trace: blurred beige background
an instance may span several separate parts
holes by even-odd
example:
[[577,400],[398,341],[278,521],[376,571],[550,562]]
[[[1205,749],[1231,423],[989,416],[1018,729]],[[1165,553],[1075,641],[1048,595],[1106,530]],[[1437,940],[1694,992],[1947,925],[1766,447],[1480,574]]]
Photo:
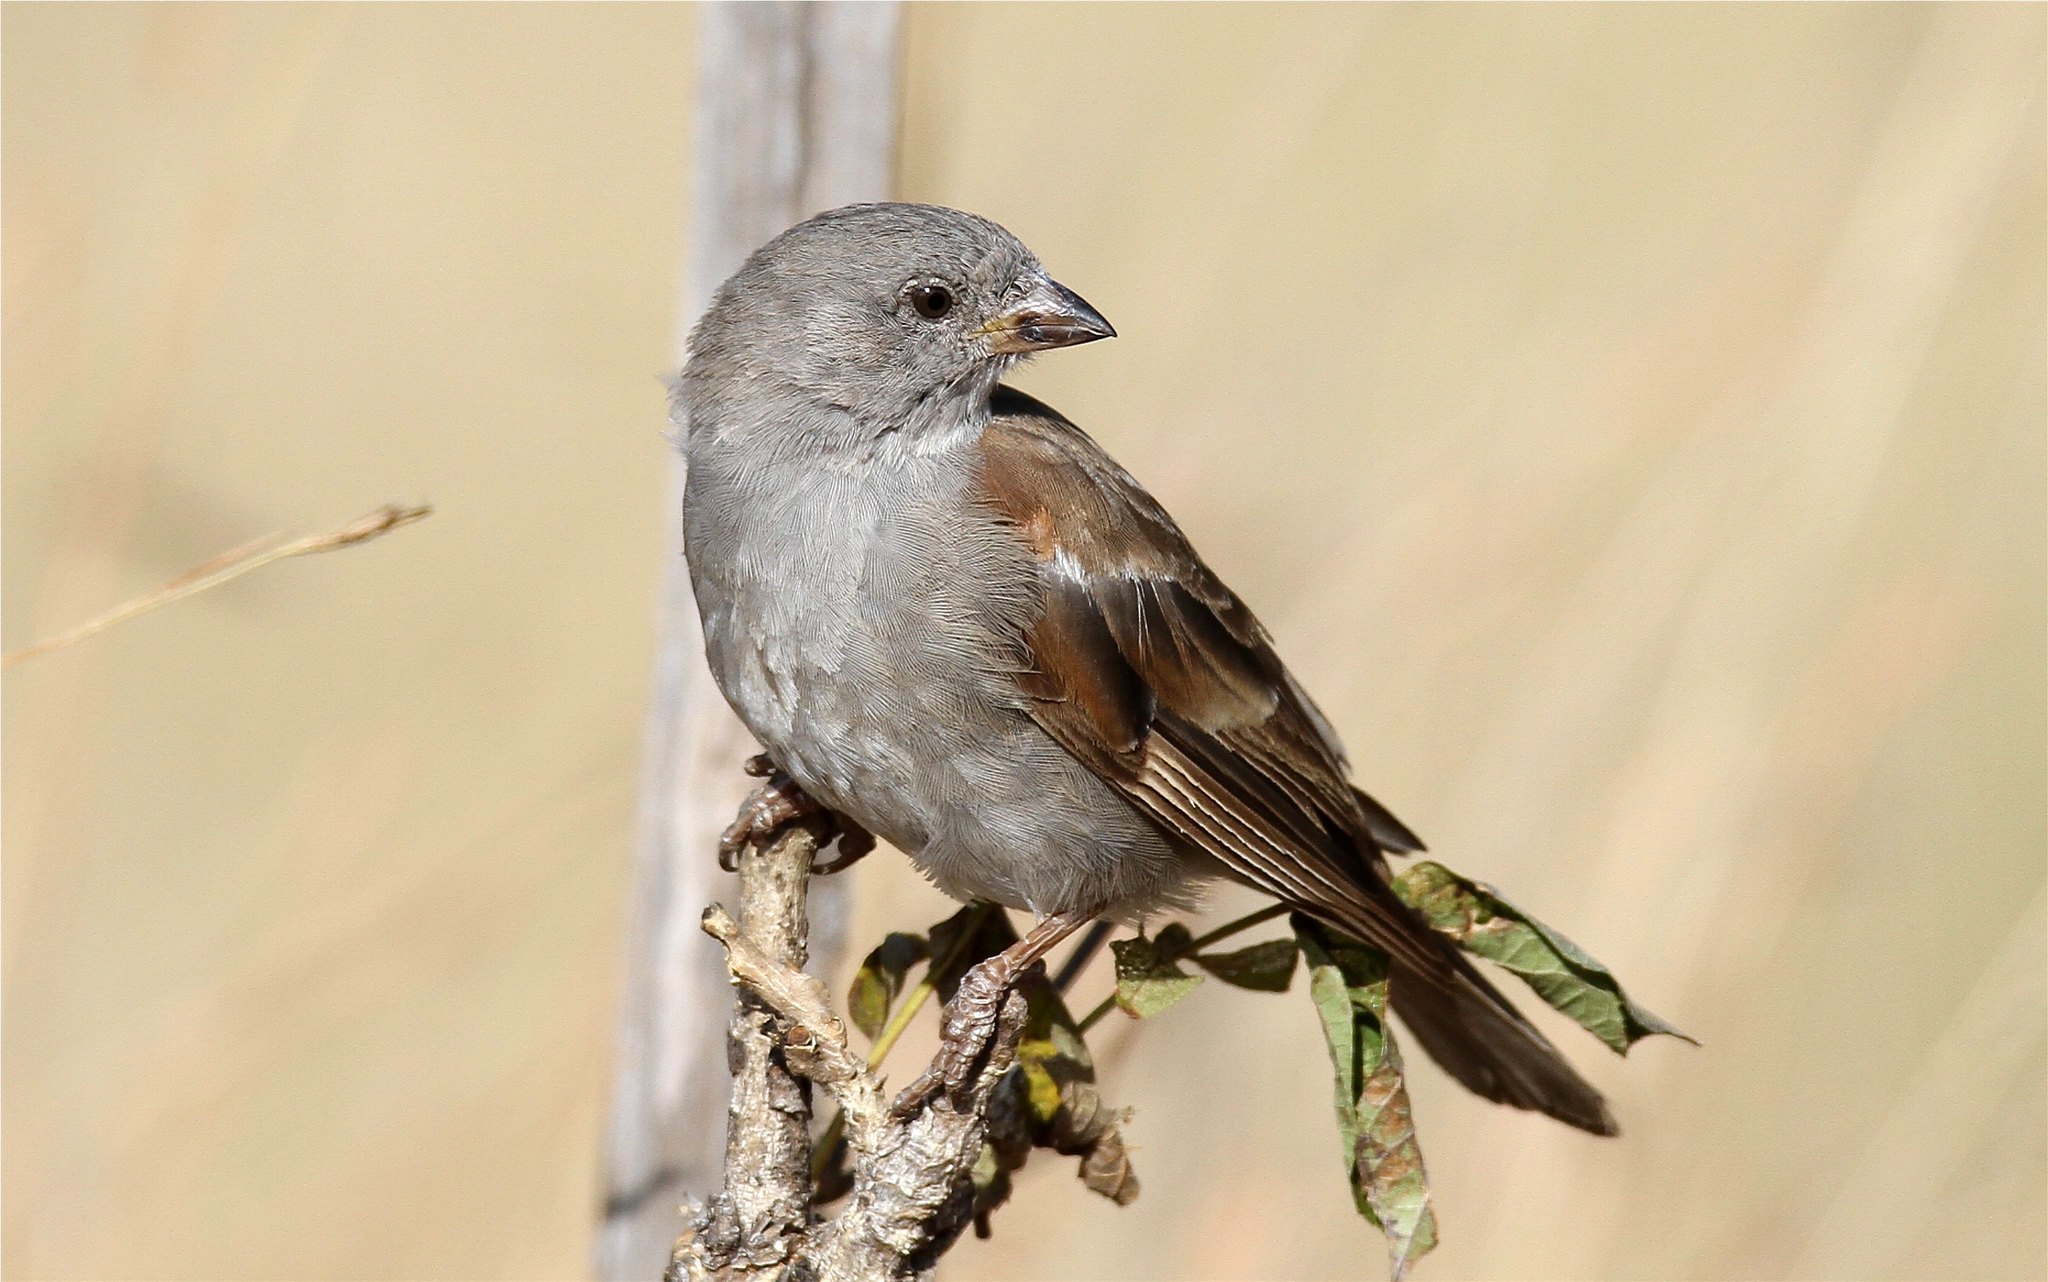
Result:
[[[908,12],[900,194],[978,209],[1018,231],[1125,336],[1045,361],[1018,380],[1089,427],[1162,497],[1257,610],[1348,739],[1361,777],[1457,867],[1490,880],[1588,945],[1705,1048],[1647,1043],[1625,1064],[1583,1037],[1566,1044],[1614,1099],[1628,1136],[1607,1144],[1483,1105],[1418,1067],[1417,1106],[1445,1233],[1422,1278],[2041,1277],[2048,1149],[2044,1101],[2044,10],[2039,7],[1045,7],[915,7]],[[388,499],[430,499],[437,515],[372,547],[283,565],[9,673],[5,687],[4,1271],[11,1278],[576,1278],[586,1272],[607,1073],[664,486],[662,375],[672,357],[688,160],[692,11],[674,7],[8,6],[4,12],[4,638],[23,645],[269,528],[324,529]],[[1381,1244],[1349,1211],[1328,1116],[1328,1073],[1306,1003],[1209,988],[1156,1024],[1111,1033],[1106,1093],[1130,1104],[1144,1197],[1118,1212],[1042,1156],[989,1241],[961,1247],[952,1279],[1380,1277]],[[860,938],[947,910],[897,859],[855,873]]]

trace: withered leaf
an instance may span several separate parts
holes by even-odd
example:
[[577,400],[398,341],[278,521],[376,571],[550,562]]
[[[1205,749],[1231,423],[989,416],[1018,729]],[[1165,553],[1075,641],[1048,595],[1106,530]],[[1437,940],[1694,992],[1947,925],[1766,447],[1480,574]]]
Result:
[[1293,938],[1270,940],[1228,953],[1199,953],[1190,958],[1193,962],[1218,979],[1236,986],[1257,991],[1284,992],[1290,987],[1296,964],[1299,946]]
[[878,1037],[886,1024],[890,1010],[901,992],[910,967],[929,959],[927,941],[921,936],[897,932],[889,934],[884,941],[869,953],[852,980],[848,995],[848,1011],[853,1022],[870,1041]]
[[1040,969],[1033,969],[1017,985],[1028,1002],[1026,1024],[1019,1041],[1017,1061],[999,1084],[991,1102],[989,1144],[981,1160],[995,1166],[977,1177],[977,1209],[987,1209],[1009,1193],[1008,1175],[1025,1164],[1031,1147],[1046,1148],[1081,1159],[1079,1173],[1086,1187],[1122,1205],[1134,1200],[1140,1190],[1119,1128],[1126,1114],[1105,1105],[1096,1086],[1091,1056],[1060,994]]
[[1172,960],[1186,945],[1186,930],[1177,924],[1166,928],[1156,940],[1141,936],[1112,942],[1116,976],[1115,999],[1117,1006],[1133,1017],[1144,1018],[1159,1014],[1179,1002],[1203,982],[1201,975],[1189,975]]
[[1082,1155],[1079,1173],[1085,1187],[1107,1198],[1119,1206],[1128,1205],[1136,1199],[1140,1190],[1139,1181],[1132,1168],[1127,1149],[1120,1131],[1113,1125]]
[[1565,936],[1513,906],[1489,886],[1465,878],[1437,863],[1425,861],[1411,866],[1392,882],[1397,895],[1424,915],[1430,926],[1455,940],[1465,950],[1499,964],[1526,982],[1542,999],[1580,1024],[1618,1053],[1625,1053],[1637,1040],[1661,1033],[1692,1042],[1693,1038],[1629,999],[1613,973]]
[[1058,990],[1041,971],[1033,971],[1023,983],[1029,1011],[1018,1054],[1018,1067],[1027,1083],[1035,1144],[1082,1159],[1080,1173],[1086,1186],[1123,1206],[1137,1198],[1139,1182],[1132,1172],[1120,1128],[1128,1114],[1105,1105],[1096,1082],[1092,1059],[1081,1033]]
[[1437,1245],[1437,1228],[1397,1047],[1387,1023],[1388,962],[1383,953],[1335,935],[1298,913],[1291,918],[1310,977],[1310,994],[1319,1015],[1335,1072],[1335,1105],[1341,1142],[1358,1210],[1387,1236],[1392,1274],[1398,1282],[1414,1262]]

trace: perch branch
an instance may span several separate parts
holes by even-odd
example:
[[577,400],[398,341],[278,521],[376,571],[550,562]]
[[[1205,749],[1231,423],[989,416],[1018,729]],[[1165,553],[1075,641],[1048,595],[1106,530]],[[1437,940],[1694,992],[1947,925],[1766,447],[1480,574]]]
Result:
[[[894,1115],[878,1075],[852,1047],[820,981],[803,971],[807,927],[804,896],[811,863],[826,832],[822,823],[812,819],[749,842],[739,853],[740,911],[737,918],[716,904],[704,912],[703,928],[725,947],[729,974],[740,995],[728,1034],[733,1081],[723,1188],[693,1212],[671,1255],[668,1281],[805,1277],[825,1282],[921,1278],[973,1219],[973,1166],[983,1150],[990,1096],[1013,1063],[1027,1011],[1024,999],[1013,992],[1005,1001],[992,1048],[960,1107],[942,1096],[903,1119]],[[809,1131],[812,1081],[831,1092],[844,1113],[854,1188],[838,1217],[823,1222],[814,1214]]]
[[841,1106],[849,1128],[859,1135],[883,1117],[887,1108],[880,1083],[865,1060],[851,1049],[842,1021],[833,1013],[823,983],[807,973],[777,964],[754,946],[724,908],[714,904],[704,912],[703,929],[726,948],[728,968],[735,980],[753,991],[789,1023],[784,1036],[785,1056],[801,1075],[827,1088]]
[[[809,1089],[794,1074],[786,1052],[792,1029],[781,1023],[771,993],[800,991],[809,938],[804,886],[823,834],[819,823],[785,825],[766,840],[750,840],[738,854],[740,909],[737,921],[715,904],[704,920],[724,926],[729,968],[740,993],[728,1025],[728,1060],[732,1074],[723,1188],[713,1195],[673,1254],[670,1274],[692,1277],[746,1277],[777,1273],[787,1266],[811,1218]],[[766,981],[759,988],[746,975]]]

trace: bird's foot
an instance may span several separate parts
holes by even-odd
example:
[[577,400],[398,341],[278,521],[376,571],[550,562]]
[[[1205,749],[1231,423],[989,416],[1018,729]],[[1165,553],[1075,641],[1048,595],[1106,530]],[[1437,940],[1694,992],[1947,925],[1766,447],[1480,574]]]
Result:
[[719,843],[719,865],[726,872],[736,871],[739,851],[750,842],[769,839],[784,826],[819,814],[831,820],[837,838],[835,858],[813,866],[814,875],[827,875],[844,870],[872,851],[876,843],[873,835],[852,820],[818,804],[789,776],[778,769],[766,754],[756,754],[742,766],[746,774],[765,780],[744,802],[735,820],[724,830]]
[[1024,936],[1005,949],[974,964],[963,975],[944,1012],[939,1048],[930,1067],[897,1097],[891,1112],[897,1119],[908,1119],[943,1094],[958,1111],[972,1104],[975,1086],[1006,1036],[1010,1039],[1004,1057],[1014,1052],[1016,1034],[1020,1032],[1027,1004],[1014,986],[1035,967],[1042,967],[1042,960],[1049,951],[1099,913],[1098,909],[1054,913],[1040,920]]
[[996,1042],[1006,1002],[1016,982],[1038,961],[1029,961],[1020,965],[1008,951],[988,957],[967,970],[943,1013],[939,1049],[927,1070],[895,1099],[891,1112],[898,1120],[911,1117],[943,1095],[957,1110],[967,1108],[979,1070],[986,1062]]
[[789,824],[822,812],[822,807],[812,800],[793,779],[776,768],[764,753],[750,758],[743,768],[747,774],[765,779],[742,804],[736,817],[721,835],[719,843],[719,865],[727,872],[736,871],[739,852],[752,841],[764,841]]

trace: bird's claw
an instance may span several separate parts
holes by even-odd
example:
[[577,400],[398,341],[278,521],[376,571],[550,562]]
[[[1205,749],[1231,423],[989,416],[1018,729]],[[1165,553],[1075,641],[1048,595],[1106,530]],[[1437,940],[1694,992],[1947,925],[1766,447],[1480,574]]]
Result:
[[[751,842],[767,839],[786,825],[821,812],[822,808],[806,794],[794,780],[777,770],[769,763],[766,768],[766,778],[742,804],[737,816],[721,835],[719,842],[719,866],[726,872],[736,871],[739,852]],[[759,767],[768,760],[765,756],[757,756],[746,764],[747,773],[760,777],[764,772]]]
[[1022,973],[1006,956],[997,953],[966,970],[953,997],[945,1006],[938,1052],[925,1072],[898,1095],[890,1111],[897,1120],[908,1119],[943,1095],[957,1111],[969,1106],[976,1077],[993,1048],[1006,1006]]
[[766,780],[743,803],[736,819],[723,831],[719,843],[719,866],[726,872],[736,871],[739,852],[752,841],[768,839],[786,825],[816,815],[824,815],[832,822],[836,835],[835,857],[812,866],[813,875],[829,875],[850,867],[875,848],[875,837],[859,824],[818,804],[789,776],[778,769],[766,754],[756,754],[743,765],[745,774]]

